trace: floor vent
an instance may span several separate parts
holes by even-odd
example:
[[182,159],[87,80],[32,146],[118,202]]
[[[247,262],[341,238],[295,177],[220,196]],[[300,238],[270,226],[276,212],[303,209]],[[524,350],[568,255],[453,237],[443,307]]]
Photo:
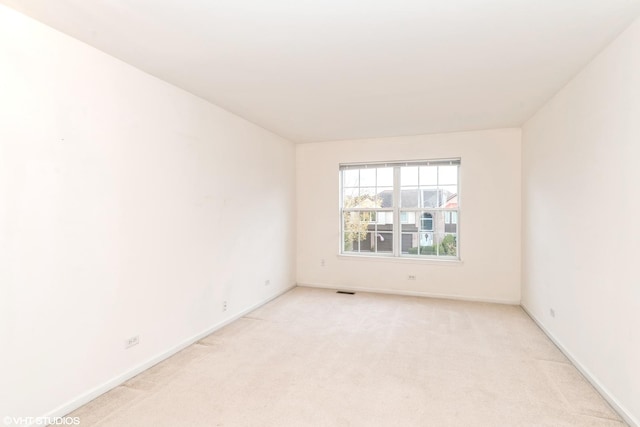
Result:
[[347,291],[337,291],[336,293],[340,294],[344,294],[353,295],[355,294],[355,292]]

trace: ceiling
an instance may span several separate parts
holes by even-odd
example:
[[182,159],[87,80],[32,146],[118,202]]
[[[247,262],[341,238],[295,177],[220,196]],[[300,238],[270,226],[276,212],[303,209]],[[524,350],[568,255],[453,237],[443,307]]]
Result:
[[0,0],[4,3],[55,28],[295,142],[306,142],[419,134],[519,126],[539,108],[640,13],[640,0],[228,0]]

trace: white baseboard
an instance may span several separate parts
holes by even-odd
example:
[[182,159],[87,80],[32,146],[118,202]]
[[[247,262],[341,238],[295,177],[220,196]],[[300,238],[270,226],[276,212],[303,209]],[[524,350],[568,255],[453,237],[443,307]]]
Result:
[[[146,361],[114,378],[62,405],[43,416],[48,418],[63,417],[101,395],[124,383],[149,368],[166,359],[192,344],[276,298],[293,289],[296,285],[293,285],[267,299],[251,306],[233,316],[215,324],[209,328],[185,340],[164,352]],[[612,394],[582,365],[576,359],[544,326],[525,306],[521,305],[523,309],[549,338],[565,355],[612,407],[631,427],[640,427],[640,422],[622,406]],[[349,287],[321,284],[299,283],[297,286],[303,287],[330,289],[400,295],[482,302],[519,305],[520,301],[507,300],[478,297],[463,297],[455,295],[437,294],[422,292],[356,287]]]
[[497,299],[471,296],[464,296],[445,294],[441,294],[426,292],[410,291],[390,289],[371,288],[347,286],[343,286],[332,284],[306,283],[298,283],[298,286],[303,287],[343,290],[347,291],[376,293],[385,294],[423,297],[467,301],[493,303],[509,305],[520,305],[520,300]]
[[167,350],[108,381],[88,391],[44,415],[43,418],[47,418],[63,417],[105,393],[122,384],[139,374],[182,350],[192,344],[245,315],[280,296],[297,286],[294,284],[265,300],[253,305],[234,315],[217,323],[203,331],[187,339]]
[[523,303],[521,306],[525,312],[537,325],[558,348],[571,362],[580,372],[584,377],[600,394],[630,427],[640,427],[640,421],[635,417],[622,405],[618,401],[600,381],[584,366],[580,363],[542,323]]

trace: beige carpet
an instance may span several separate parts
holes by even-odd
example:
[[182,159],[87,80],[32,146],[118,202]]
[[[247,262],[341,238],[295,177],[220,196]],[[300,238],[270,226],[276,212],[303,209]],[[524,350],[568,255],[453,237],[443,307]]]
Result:
[[481,303],[369,294],[343,295],[328,290],[296,288],[290,292],[202,340],[72,413],[85,426],[477,426],[621,426],[625,425],[597,393],[519,307]]

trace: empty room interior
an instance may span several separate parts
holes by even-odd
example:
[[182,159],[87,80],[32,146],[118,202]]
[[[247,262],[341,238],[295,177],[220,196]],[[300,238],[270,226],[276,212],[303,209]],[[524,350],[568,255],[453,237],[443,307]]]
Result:
[[0,0],[0,416],[4,425],[171,426],[640,426],[640,280],[635,264],[640,253],[640,0],[346,0],[304,1],[282,0]]

